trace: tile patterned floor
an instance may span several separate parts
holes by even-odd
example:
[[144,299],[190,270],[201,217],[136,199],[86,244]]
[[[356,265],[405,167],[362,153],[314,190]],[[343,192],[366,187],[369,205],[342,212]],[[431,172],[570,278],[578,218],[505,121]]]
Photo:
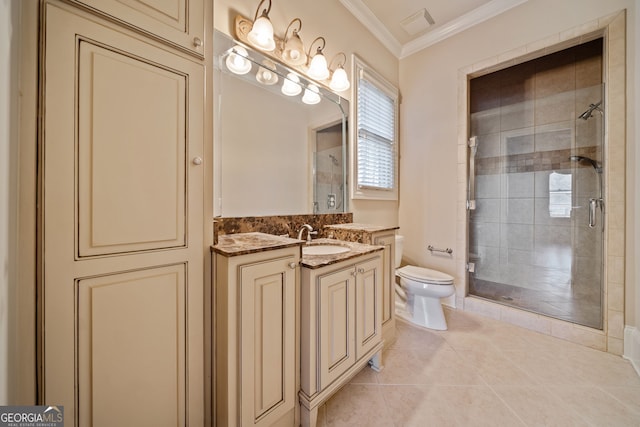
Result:
[[610,426],[614,427],[640,426],[640,378],[629,362],[617,356],[584,347],[522,328],[472,314],[445,309],[449,331],[430,331],[398,320],[397,340],[383,353],[384,370],[378,373],[366,367],[319,409],[318,424],[322,427],[347,426],[437,426]]
[[602,328],[602,317],[600,293],[595,296],[571,292],[570,286],[565,287],[552,285],[542,286],[537,290],[476,279],[470,282],[469,294],[502,304],[560,319],[598,329]]

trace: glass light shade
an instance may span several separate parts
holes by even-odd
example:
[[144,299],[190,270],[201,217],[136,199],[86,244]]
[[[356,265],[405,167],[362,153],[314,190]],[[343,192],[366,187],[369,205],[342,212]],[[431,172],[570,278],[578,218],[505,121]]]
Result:
[[330,84],[330,88],[335,91],[339,92],[344,91],[350,88],[350,83],[346,72],[343,67],[338,67],[334,72]]
[[330,73],[328,69],[326,58],[324,56],[320,51],[313,56],[308,71],[308,75],[312,78],[316,80],[324,80],[328,78]]
[[296,31],[286,42],[282,53],[282,57],[284,61],[290,64],[295,65],[304,65],[307,61],[307,57],[304,51],[303,43],[300,37]]
[[263,66],[261,66],[256,74],[256,80],[262,84],[267,85],[272,85],[278,82],[278,76],[275,71],[275,64],[269,60],[265,60],[262,62]]
[[318,87],[310,83],[304,93],[302,100],[305,104],[309,104],[311,105],[319,103],[321,99]]
[[232,72],[236,74],[241,75],[248,73],[251,69],[251,62],[247,59],[248,55],[247,51],[244,47],[240,46],[235,46],[232,50],[227,57],[225,62],[228,69]]
[[266,51],[273,51],[275,48],[274,32],[272,24],[266,14],[264,14],[254,22],[252,29],[247,36],[250,43],[257,48]]
[[288,96],[295,96],[301,93],[302,88],[299,84],[300,81],[298,76],[293,73],[289,73],[284,81],[281,91],[284,94]]

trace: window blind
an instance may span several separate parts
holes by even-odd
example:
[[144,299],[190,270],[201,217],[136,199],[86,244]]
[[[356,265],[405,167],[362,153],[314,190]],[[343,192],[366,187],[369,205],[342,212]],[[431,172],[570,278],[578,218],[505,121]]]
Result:
[[358,81],[357,112],[357,182],[359,188],[370,188],[384,190],[393,190],[395,186],[395,142],[396,128],[395,99],[380,89],[363,75]]

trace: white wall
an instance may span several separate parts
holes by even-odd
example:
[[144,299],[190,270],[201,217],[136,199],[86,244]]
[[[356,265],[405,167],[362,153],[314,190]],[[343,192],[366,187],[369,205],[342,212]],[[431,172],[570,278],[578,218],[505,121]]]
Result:
[[18,122],[17,117],[17,54],[19,7],[17,2],[10,0],[0,0],[0,405],[5,405],[15,401],[11,393],[14,377],[14,355],[11,351],[15,346],[17,319],[15,297],[16,291],[15,287],[17,272],[15,259],[16,241],[16,204],[17,192],[16,179]]
[[425,249],[429,244],[444,247],[454,247],[466,230],[456,230],[457,193],[460,185],[464,185],[464,177],[458,177],[456,165],[459,153],[457,147],[458,129],[463,120],[458,115],[458,70],[551,36],[621,10],[627,8],[628,60],[628,120],[627,139],[629,159],[627,181],[628,188],[627,229],[629,238],[627,254],[627,321],[636,324],[640,307],[636,290],[640,272],[633,257],[640,244],[639,227],[640,207],[637,202],[639,157],[637,147],[638,137],[634,122],[638,120],[640,96],[632,96],[638,87],[637,50],[640,46],[638,39],[638,2],[633,0],[612,0],[605,2],[598,0],[531,0],[507,12],[400,61],[400,88],[404,98],[401,107],[401,150],[399,226],[408,237],[405,241],[405,257],[417,263],[455,273],[454,261],[447,258],[431,256]]
[[[282,38],[289,22],[297,16],[304,23],[300,34],[307,49],[312,41],[318,36],[323,36],[326,40],[325,55],[329,61],[339,52],[344,52],[349,59],[345,67],[348,73],[351,68],[351,53],[355,53],[393,84],[398,84],[398,60],[358,21],[336,0],[311,1],[289,0],[273,1],[270,16],[276,35]],[[394,201],[372,201],[350,200],[350,210],[354,215],[354,221],[359,222],[393,226],[398,225],[398,203]],[[233,22],[237,13],[253,20],[259,0],[216,0],[214,7],[214,27],[227,34],[233,34]],[[260,207],[256,206],[255,215],[261,215]],[[352,97],[348,94],[340,94],[349,99]]]

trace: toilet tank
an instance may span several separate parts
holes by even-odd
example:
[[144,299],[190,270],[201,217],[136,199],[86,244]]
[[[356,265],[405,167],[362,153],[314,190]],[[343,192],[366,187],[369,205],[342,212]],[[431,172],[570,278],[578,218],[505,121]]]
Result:
[[400,235],[396,235],[395,238],[395,267],[399,269],[401,262],[402,258],[403,248],[404,237]]

